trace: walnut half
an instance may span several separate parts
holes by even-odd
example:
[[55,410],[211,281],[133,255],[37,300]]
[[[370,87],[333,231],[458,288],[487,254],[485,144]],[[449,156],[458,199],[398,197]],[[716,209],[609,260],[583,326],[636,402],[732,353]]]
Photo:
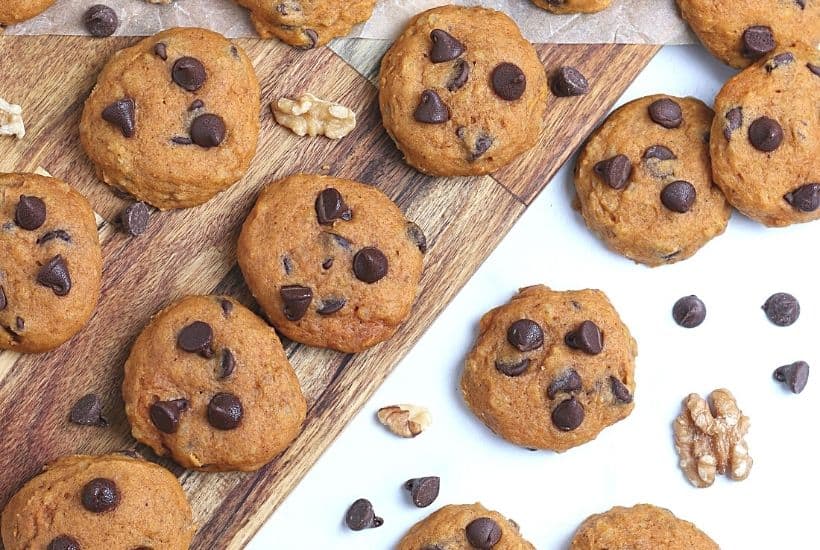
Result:
[[295,99],[282,97],[275,103],[271,104],[271,108],[277,123],[290,129],[296,134],[300,136],[310,135],[312,137],[323,135],[331,139],[341,139],[350,133],[356,126],[356,115],[354,111],[342,105],[323,100],[309,93],[305,93]]
[[717,474],[725,475],[734,480],[744,480],[749,475],[753,462],[744,438],[750,426],[749,418],[743,415],[731,393],[725,389],[717,389],[710,394],[708,402],[696,394],[690,394],[684,401],[681,413],[673,424],[675,444],[680,460],[679,464],[688,480],[697,487],[708,487],[712,485]]
[[418,435],[431,424],[431,416],[429,412],[426,408],[418,406],[405,404],[382,407],[377,413],[378,420],[389,429],[393,433],[401,437],[410,438]]
[[18,139],[22,139],[25,134],[25,129],[22,117],[22,109],[19,105],[11,104],[0,98],[0,135],[15,135]]

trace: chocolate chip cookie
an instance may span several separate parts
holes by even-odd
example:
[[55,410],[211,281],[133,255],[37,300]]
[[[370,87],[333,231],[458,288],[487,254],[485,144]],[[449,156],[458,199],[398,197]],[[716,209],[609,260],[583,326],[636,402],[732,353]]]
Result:
[[561,452],[592,440],[605,428],[627,417],[632,411],[635,386],[633,367],[638,346],[605,295],[599,290],[554,291],[542,285],[523,288],[509,303],[492,310],[482,317],[476,343],[467,358],[461,380],[461,392],[468,406],[493,432],[514,444],[533,449],[546,449]]
[[776,49],[780,49],[797,41],[802,41],[811,46],[820,45],[820,0],[747,0],[728,2],[713,0],[677,0],[681,14],[704,45],[717,57],[733,67],[743,68]]
[[820,95],[820,51],[800,45],[778,48],[773,55],[757,62],[729,80],[719,93],[715,101],[716,116],[713,123],[710,145],[714,180],[722,189],[730,203],[747,216],[769,226],[783,226],[820,219],[820,111],[817,106]]
[[126,363],[123,390],[126,411],[134,438],[152,447],[158,455],[169,455],[183,467],[214,471],[229,470],[251,471],[262,467],[287,447],[298,434],[306,415],[306,404],[296,376],[285,355],[275,331],[245,307],[232,299],[221,296],[191,296],[186,297],[157,314],[139,336]]
[[471,550],[475,549],[488,550],[534,550],[534,546],[523,538],[519,531],[517,524],[498,513],[487,509],[479,503],[469,505],[448,505],[438,510],[414,525],[398,544],[397,550]]
[[40,549],[59,550],[99,549],[104,548],[134,550],[142,549],[187,550],[195,532],[191,509],[179,482],[168,470],[149,462],[118,454],[98,456],[73,456],[61,458],[45,467],[44,472],[27,482],[10,500],[3,511],[1,524],[2,540],[6,550]]
[[80,137],[85,151],[96,166],[99,177],[108,184],[160,209],[184,208],[202,204],[241,178],[247,170],[256,148],[259,129],[260,89],[253,67],[243,50],[215,32],[194,28],[177,28],[161,32],[115,54],[101,72],[97,84],[86,101],[80,125]]
[[347,35],[354,25],[366,21],[371,16],[376,0],[352,0],[345,2],[319,0],[237,0],[238,4],[250,10],[252,23],[260,37],[265,38],[275,37],[290,45],[302,49],[310,49],[327,44],[333,38]]
[[444,6],[426,11],[416,16],[386,54],[381,63],[379,100],[384,125],[409,164],[424,173],[441,176],[486,174],[503,166],[536,143],[543,125],[543,114],[546,106],[547,82],[545,71],[534,48],[521,34],[515,22],[502,12],[477,7]]
[[94,214],[89,203],[81,194],[59,179],[32,174],[13,173],[0,175],[0,295],[0,348],[29,353],[51,350],[68,340],[82,328],[91,316],[100,295],[102,268],[102,257]]
[[577,161],[574,178],[578,205],[586,224],[613,250],[635,261],[651,266],[673,263],[690,257],[711,239],[724,231],[732,210],[720,189],[712,183],[708,145],[713,112],[698,99],[655,95],[633,100],[614,111],[589,138]]
[[593,13],[605,9],[610,5],[612,0],[531,0],[535,5],[548,11],[559,14],[578,13]]
[[647,504],[639,504],[631,508],[615,507],[606,512],[588,517],[577,530],[569,550],[718,550],[719,546],[692,523],[678,518],[668,510]]
[[420,227],[407,220],[395,204],[378,189],[355,181],[319,175],[299,174],[271,183],[262,193],[243,226],[238,245],[238,262],[250,289],[275,327],[290,339],[313,346],[326,347],[349,353],[358,352],[389,338],[408,315],[415,297],[422,270],[422,256],[427,247],[426,239]]
[[3,0],[0,4],[0,26],[4,26],[23,21],[35,17],[50,7],[54,2],[54,0]]

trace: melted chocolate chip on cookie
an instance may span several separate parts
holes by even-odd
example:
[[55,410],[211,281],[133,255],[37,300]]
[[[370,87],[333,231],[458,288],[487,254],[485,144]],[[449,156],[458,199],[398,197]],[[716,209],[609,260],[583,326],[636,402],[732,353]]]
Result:
[[522,374],[528,369],[530,363],[529,359],[525,357],[517,361],[510,361],[496,360],[495,367],[498,371],[507,376],[512,377],[520,376]]
[[226,132],[226,128],[223,120],[220,116],[213,114],[203,114],[198,116],[192,121],[190,131],[191,140],[197,145],[204,148],[209,148],[218,146],[223,142]]
[[764,152],[771,152],[777,149],[780,145],[784,136],[782,128],[777,121],[768,117],[762,116],[753,121],[749,127],[748,134],[749,141],[755,149]]
[[808,183],[786,194],[784,198],[787,202],[797,210],[804,212],[813,212],[820,207],[820,183]]
[[213,353],[211,346],[213,338],[213,332],[212,328],[209,324],[202,321],[196,321],[184,327],[180,332],[177,339],[177,344],[179,348],[186,352],[199,354],[207,358],[211,357]]
[[472,521],[466,526],[465,531],[468,542],[475,548],[482,550],[490,550],[499,542],[502,536],[502,530],[496,521],[488,517],[481,517]]
[[171,72],[173,81],[182,88],[188,91],[195,91],[201,88],[204,84],[207,78],[207,74],[204,66],[200,60],[187,56],[176,60],[172,67]]
[[526,89],[526,76],[522,70],[515,64],[507,62],[502,62],[493,69],[491,76],[492,87],[495,93],[501,98],[507,101],[515,101],[522,97]]
[[388,261],[386,256],[378,248],[372,247],[365,247],[356,253],[353,259],[353,270],[357,279],[369,284],[375,283],[387,275],[388,271]]
[[155,55],[164,61],[167,60],[167,46],[164,42],[159,42],[154,45],[153,51]]
[[568,368],[550,383],[547,390],[547,394],[550,399],[554,399],[559,393],[569,393],[578,391],[582,389],[582,379],[575,369],[571,368]]
[[627,156],[620,154],[608,159],[600,161],[594,165],[593,170],[604,182],[612,188],[618,190],[624,189],[629,181],[632,170],[631,162]]
[[351,210],[344,200],[340,192],[336,188],[329,187],[319,193],[315,202],[315,207],[318,223],[325,225],[332,225],[335,221],[340,220],[348,221],[352,219],[352,214]]
[[177,432],[179,425],[181,413],[188,409],[189,404],[186,399],[176,399],[167,401],[158,401],[151,405],[149,409],[149,416],[155,427],[164,433],[172,434]]
[[71,242],[71,237],[67,231],[60,229],[47,232],[37,239],[36,244],[43,245],[53,240],[61,240],[65,242]]
[[621,403],[627,404],[633,402],[633,397],[628,388],[621,380],[614,376],[609,376],[611,390],[615,400]]
[[309,288],[297,285],[284,286],[280,290],[280,295],[284,304],[284,313],[287,319],[291,321],[297,321],[304,317],[313,298],[313,291]]
[[446,86],[449,91],[453,92],[463,87],[468,81],[470,73],[470,65],[465,59],[459,59],[454,65],[452,74]]
[[678,213],[686,213],[691,209],[695,202],[696,198],[696,189],[692,184],[686,181],[680,180],[666,185],[661,192],[661,203],[669,210]]
[[743,115],[741,107],[734,107],[725,114],[726,123],[724,127],[723,134],[727,141],[730,140],[733,133],[742,126]]
[[69,536],[65,535],[61,535],[53,539],[52,539],[46,548],[46,550],[81,550],[79,543],[73,538]]
[[236,364],[236,360],[232,351],[225,347],[222,352],[222,356],[218,375],[218,379],[223,380],[231,376],[235,370]]
[[133,99],[129,98],[122,98],[108,105],[102,112],[102,119],[120,128],[122,135],[127,138],[133,137],[135,133],[135,103]]
[[116,483],[112,480],[104,478],[95,478],[87,483],[82,489],[81,498],[84,508],[93,513],[103,513],[108,512],[116,508],[120,501],[120,495]]
[[579,427],[583,422],[585,415],[584,407],[577,401],[575,397],[571,398],[560,403],[553,411],[551,416],[553,424],[561,431],[572,431]]
[[678,128],[682,123],[682,109],[678,103],[668,98],[662,98],[651,103],[648,108],[648,112],[651,119],[656,123],[665,128],[670,129]]
[[771,28],[766,26],[751,26],[744,31],[741,38],[742,44],[742,52],[745,57],[752,59],[757,59],[774,50],[775,46],[775,39]]
[[434,63],[439,63],[454,60],[463,54],[465,50],[464,45],[451,35],[445,31],[440,29],[433,29],[430,34],[432,45],[430,52],[430,60]]
[[414,113],[414,119],[419,122],[427,124],[438,124],[447,122],[450,118],[450,111],[441,98],[434,90],[426,90],[422,92],[420,102]]
[[598,326],[593,322],[589,320],[585,320],[575,329],[566,334],[565,339],[566,345],[571,348],[580,350],[588,354],[595,355],[601,353],[603,349],[603,336]]
[[45,223],[46,217],[46,206],[44,202],[41,198],[32,196],[21,195],[15,210],[15,223],[23,229],[30,231],[38,229]]
[[525,352],[540,348],[544,342],[544,335],[542,330],[538,323],[529,319],[519,319],[510,325],[507,332],[507,339],[510,344],[520,351]]
[[50,288],[58,296],[65,296],[70,292],[72,285],[68,268],[64,260],[60,254],[52,258],[48,263],[41,267],[37,275],[37,282],[41,285]]
[[212,426],[220,430],[232,430],[238,427],[243,417],[243,407],[241,402],[237,396],[233,394],[225,392],[215,394],[209,403],[207,413],[208,422]]

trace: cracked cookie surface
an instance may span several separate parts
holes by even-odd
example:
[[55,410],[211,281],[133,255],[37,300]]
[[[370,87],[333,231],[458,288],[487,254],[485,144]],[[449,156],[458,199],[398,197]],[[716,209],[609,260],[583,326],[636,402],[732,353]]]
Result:
[[611,4],[612,0],[531,0],[535,5],[548,11],[558,14],[581,13],[594,13],[605,9]]

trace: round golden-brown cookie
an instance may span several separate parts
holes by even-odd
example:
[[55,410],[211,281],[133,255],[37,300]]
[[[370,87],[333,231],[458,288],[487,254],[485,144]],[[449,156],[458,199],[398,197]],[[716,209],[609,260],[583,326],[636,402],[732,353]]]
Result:
[[444,6],[426,11],[416,16],[386,54],[381,63],[379,100],[384,125],[408,163],[424,173],[442,176],[486,174],[508,163],[535,144],[542,128],[547,92],[546,73],[534,48],[521,34],[515,22],[504,13],[477,7]]
[[89,203],[81,194],[59,179],[32,174],[12,173],[0,175],[0,225],[0,348],[29,353],[48,351],[67,341],[83,327],[91,316],[99,298],[102,272],[102,257],[94,214]]
[[152,447],[158,455],[169,455],[181,466],[213,471],[236,470],[251,471],[262,467],[287,447],[299,433],[306,414],[306,404],[296,376],[273,329],[241,304],[224,296],[188,296],[158,313],[139,336],[126,363],[123,390],[126,411],[134,438]]
[[704,45],[717,57],[726,63],[737,68],[745,67],[773,50],[798,41],[814,46],[820,45],[820,0],[738,0],[729,2],[722,0],[677,0],[681,14]]
[[498,513],[487,509],[479,503],[471,504],[445,506],[414,525],[398,544],[397,550],[472,550],[479,548],[498,550],[534,550],[534,546],[523,538],[519,531],[517,524]]
[[61,458],[47,466],[43,472],[26,483],[10,500],[3,511],[1,524],[2,540],[6,550],[41,549],[55,550],[116,548],[129,549],[150,548],[168,550],[187,550],[195,532],[191,509],[179,482],[168,470],[149,462],[117,454],[97,456],[73,456]]
[[594,13],[605,9],[611,4],[612,0],[531,0],[535,5],[548,11],[559,14],[578,13]]
[[238,261],[250,289],[275,327],[292,340],[310,345],[330,348],[350,353],[361,351],[389,338],[410,313],[421,275],[426,240],[420,228],[407,220],[395,204],[375,187],[354,181],[319,175],[298,174],[270,184],[261,194],[243,226],[238,245]]
[[564,451],[592,440],[605,428],[627,417],[633,409],[634,377],[634,361],[638,346],[603,292],[596,290],[556,292],[541,284],[522,289],[509,303],[491,310],[482,317],[476,343],[467,358],[461,380],[461,392],[468,406],[494,433],[515,444],[528,448]]
[[0,26],[9,25],[35,17],[50,7],[54,2],[54,0],[3,0],[0,4]]
[[708,145],[713,112],[698,99],[654,95],[632,101],[614,111],[589,138],[577,161],[574,178],[578,205],[586,224],[613,250],[635,261],[652,266],[673,263],[690,257],[711,239],[724,231],[732,210],[720,189],[712,183]]
[[640,504],[631,508],[615,507],[606,512],[588,517],[577,530],[571,543],[570,550],[718,550],[718,545],[692,523],[678,518],[668,510],[647,504]]
[[331,39],[349,34],[353,26],[370,19],[376,0],[353,0],[346,2],[319,0],[237,0],[237,3],[251,11],[251,20],[259,36],[263,38],[275,37],[290,45],[302,49],[310,49],[327,44]]
[[710,145],[714,180],[722,189],[730,203],[747,216],[769,226],[784,226],[820,218],[820,87],[820,52],[803,46],[778,48],[773,55],[754,64],[732,78],[725,84],[715,100],[716,115],[713,124]]
[[217,33],[197,28],[177,28],[164,31],[116,53],[102,70],[95,87],[86,101],[80,125],[80,136],[84,149],[96,166],[99,179],[161,209],[184,208],[202,204],[241,178],[245,173],[255,153],[259,129],[260,89],[253,67],[243,50]]

